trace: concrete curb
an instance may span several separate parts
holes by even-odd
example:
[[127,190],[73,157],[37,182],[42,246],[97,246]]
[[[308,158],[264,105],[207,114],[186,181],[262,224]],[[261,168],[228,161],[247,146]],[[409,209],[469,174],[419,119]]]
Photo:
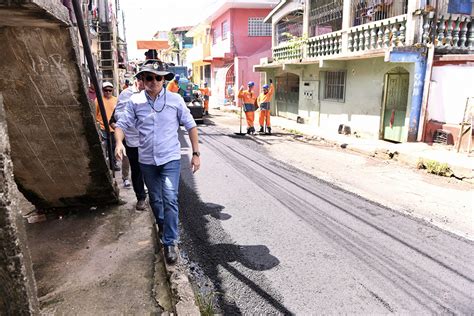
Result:
[[[432,160],[442,164],[445,163],[449,166],[455,178],[471,183],[474,183],[474,172],[473,168],[465,167],[467,166],[454,165],[450,162],[423,155],[416,155],[394,149],[378,147],[374,148],[371,146],[365,146],[362,144],[353,144],[346,142],[341,142],[341,141],[304,133],[304,131],[300,131],[304,136],[303,141],[320,141],[325,142],[329,145],[335,146],[355,152],[364,155],[382,158],[386,160],[394,160],[402,163],[410,167],[417,168],[418,163],[421,159],[426,160]],[[297,130],[293,127],[287,128],[276,123],[277,124],[272,124],[284,130]]]
[[178,261],[176,264],[172,265],[167,264],[164,255],[162,244],[158,237],[159,235],[159,230],[157,225],[154,225],[155,232],[159,249],[157,255],[160,256],[165,268],[171,291],[171,299],[174,306],[174,309],[177,315],[199,315],[201,314],[195,298],[195,294],[188,277],[186,265],[182,261],[178,248]]
[[[395,148],[389,148],[392,146],[382,147],[379,145],[361,144],[357,143],[352,139],[348,138],[343,140],[335,139],[327,135],[310,134],[304,131],[304,128],[298,128],[299,124],[291,124],[291,126],[284,126],[278,120],[274,120],[272,125],[280,128],[284,130],[295,130],[304,135],[303,141],[321,141],[333,146],[337,146],[364,155],[382,158],[388,160],[396,160],[410,167],[417,168],[418,161],[421,159],[428,160],[433,160],[439,163],[447,163],[456,178],[470,183],[474,183],[474,168],[461,165],[456,165],[451,162],[421,154],[411,153]],[[219,108],[220,111],[230,113],[238,111],[239,107],[223,106]]]

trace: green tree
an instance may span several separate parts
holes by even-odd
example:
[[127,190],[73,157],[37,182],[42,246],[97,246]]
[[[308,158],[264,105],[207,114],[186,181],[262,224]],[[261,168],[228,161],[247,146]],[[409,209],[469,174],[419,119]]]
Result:
[[178,37],[174,33],[170,31],[168,34],[168,43],[170,46],[170,50],[171,54],[175,54],[177,57],[177,63],[179,66],[180,62],[180,57],[181,53],[182,53],[180,49],[180,45]]

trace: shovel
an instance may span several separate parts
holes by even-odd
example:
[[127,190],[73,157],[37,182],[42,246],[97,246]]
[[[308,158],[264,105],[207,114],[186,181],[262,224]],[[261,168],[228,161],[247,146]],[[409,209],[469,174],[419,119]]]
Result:
[[242,136],[246,136],[247,134],[242,132],[242,119],[243,107],[244,105],[242,104],[240,108],[241,108],[240,111],[240,127],[239,132],[234,133],[235,135]]

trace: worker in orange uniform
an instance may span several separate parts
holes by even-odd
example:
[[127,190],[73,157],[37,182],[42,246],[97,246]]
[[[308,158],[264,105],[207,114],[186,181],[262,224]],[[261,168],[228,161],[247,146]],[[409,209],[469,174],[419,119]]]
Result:
[[252,90],[255,85],[253,81],[248,81],[248,88],[246,91],[242,85],[239,90],[238,97],[242,99],[244,104],[244,111],[246,116],[247,126],[247,134],[255,134],[254,121],[254,114],[258,106],[256,102],[257,97]]
[[209,115],[209,98],[211,95],[211,91],[208,87],[208,86],[207,82],[204,82],[204,88],[201,88],[199,89],[203,96],[204,102],[204,115]]
[[179,89],[179,84],[180,76],[178,75],[176,75],[173,80],[169,82],[167,86],[167,90],[171,92],[178,93],[180,88]]
[[[257,99],[257,103],[260,109],[260,113],[259,120],[260,128],[259,133],[266,133],[271,134],[270,111],[270,103],[272,99],[274,91],[274,87],[271,79],[269,79],[270,85],[269,87],[266,83],[262,88],[263,92],[259,96]],[[267,127],[265,132],[264,125]]]
[[[113,96],[114,87],[112,83],[108,82],[104,82],[102,86],[103,96],[104,96],[103,101],[105,109],[107,122],[109,122],[112,115],[117,104],[117,97]],[[95,100],[96,114],[96,120],[100,127],[100,132],[102,139],[106,141],[108,136],[105,130],[104,121],[102,117],[97,99]],[[112,151],[115,152],[115,141],[114,130],[115,124],[110,125],[110,130],[112,146]],[[120,171],[120,168],[116,165],[114,160],[114,171]]]

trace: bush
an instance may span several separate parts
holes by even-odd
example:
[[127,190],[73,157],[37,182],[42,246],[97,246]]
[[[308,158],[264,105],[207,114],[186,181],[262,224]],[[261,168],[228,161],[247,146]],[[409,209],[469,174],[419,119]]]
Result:
[[451,169],[447,163],[441,163],[437,161],[433,160],[425,159],[427,160],[421,159],[420,159],[417,164],[417,168],[420,169],[425,169],[429,173],[442,176],[451,177],[453,174]]

